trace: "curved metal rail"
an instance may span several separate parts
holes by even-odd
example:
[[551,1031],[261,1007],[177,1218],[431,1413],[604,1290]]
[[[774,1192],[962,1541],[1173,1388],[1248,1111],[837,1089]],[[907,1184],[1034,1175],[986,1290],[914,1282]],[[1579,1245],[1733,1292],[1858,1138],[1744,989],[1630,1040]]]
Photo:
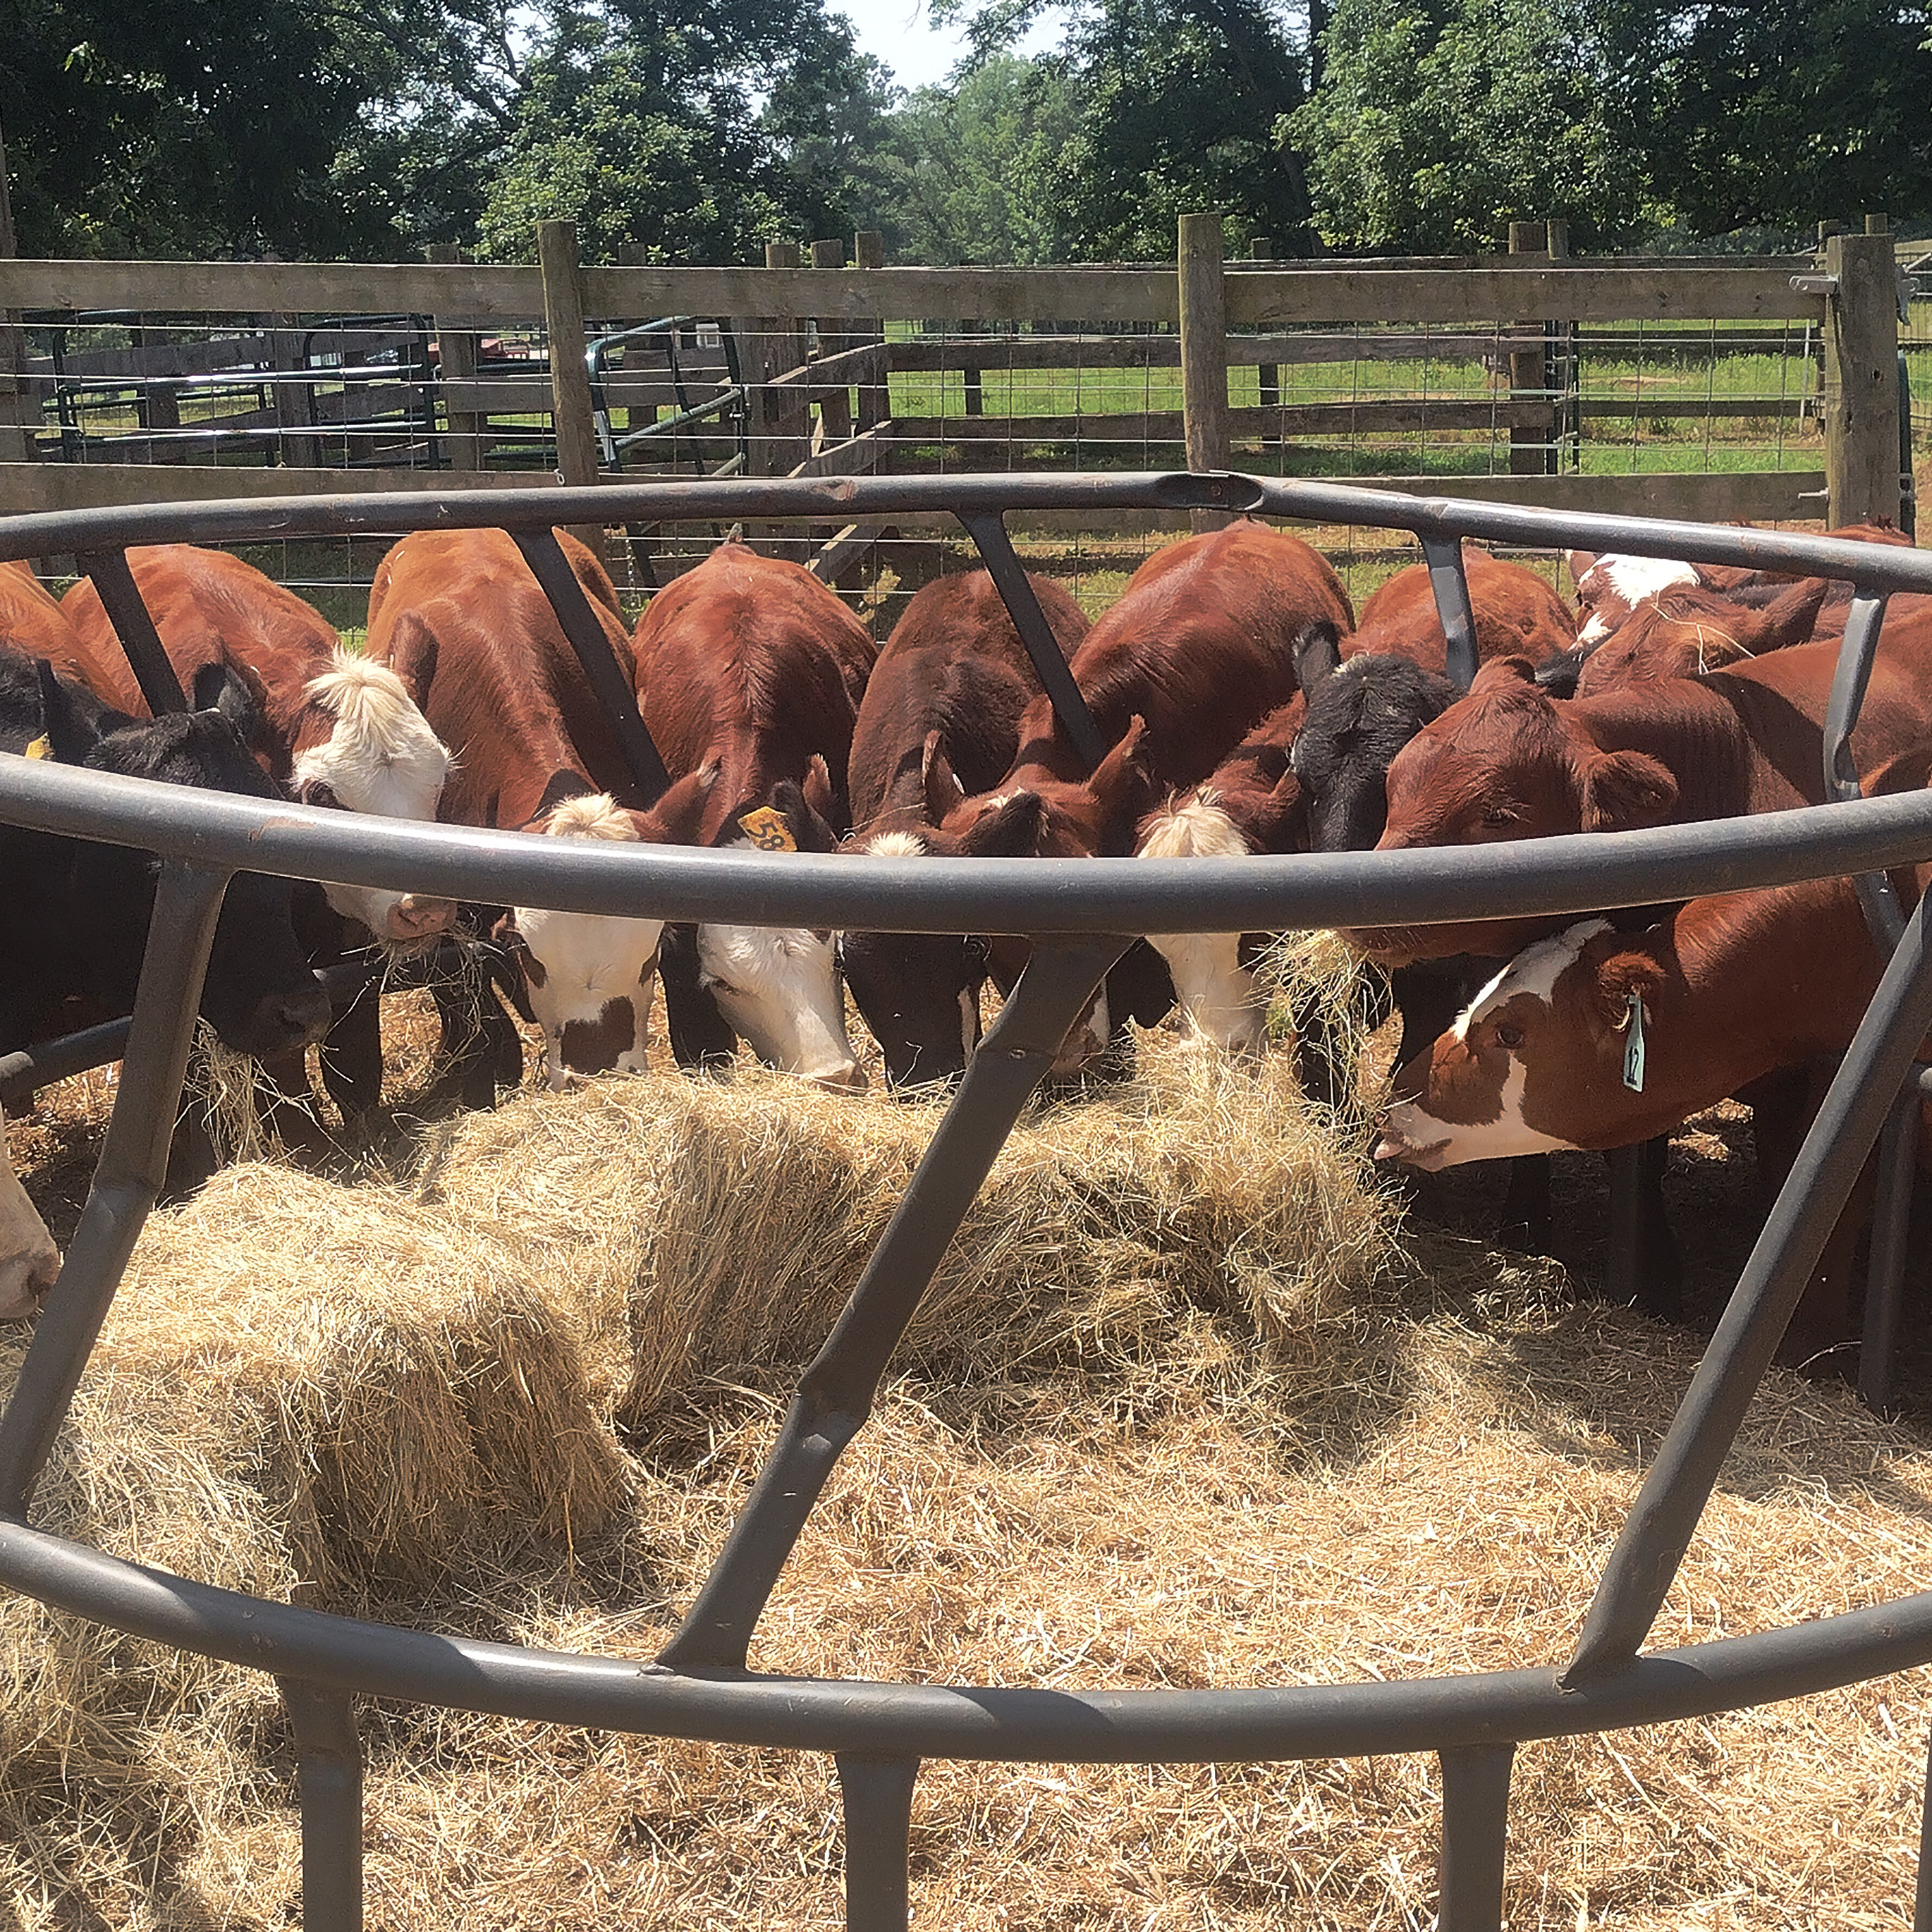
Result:
[[[0,558],[74,551],[118,586],[130,543],[496,524],[518,536],[573,640],[587,629],[548,556],[552,524],[951,510],[976,539],[1028,639],[1045,634],[1001,520],[1027,508],[1218,508],[1408,529],[1421,536],[1458,668],[1473,662],[1460,537],[1608,548],[1844,576],[1857,590],[1824,745],[1826,795],[1848,801],[1766,818],[1468,850],[1124,865],[995,860],[949,866],[801,855],[779,866],[745,855],[557,841],[364,819],[0,759],[0,821],[137,845],[161,854],[164,869],[116,1103],[89,1200],[0,1426],[0,1580],[106,1625],[274,1673],[288,1706],[301,1768],[306,1926],[359,1925],[362,1782],[352,1700],[380,1694],[527,1718],[830,1753],[844,1795],[848,1924],[869,1931],[906,1924],[908,1820],[922,1757],[1178,1762],[1436,1750],[1444,1769],[1441,1926],[1459,1932],[1499,1925],[1511,1754],[1520,1741],[1736,1709],[1932,1660],[1932,1593],[1760,1636],[1640,1654],[1728,1448],[1825,1241],[1932,1028],[1932,950],[1924,904],[1908,918],[1865,895],[1890,959],[1880,985],[1630,1513],[1564,1670],[1239,1690],[1079,1692],[784,1678],[748,1670],[746,1648],[772,1586],[841,1451],[864,1425],[886,1364],[944,1252],[1064,1032],[1132,934],[1440,921],[1588,910],[1846,872],[1868,876],[1932,856],[1932,793],[1862,800],[1846,751],[1891,591],[1932,592],[1932,556],[1821,539],[1400,497],[1372,490],[1214,476],[686,484],[140,508],[0,520]],[[763,1474],[679,1631],[651,1663],[475,1643],[262,1601],[118,1559],[32,1526],[32,1493],[161,1180],[202,971],[225,886],[242,869],[592,912],[1032,936],[1033,961],[976,1057],[838,1322],[802,1378]],[[663,777],[634,707],[587,661],[648,794]],[[130,578],[110,608],[134,657],[153,658]],[[1076,692],[1054,690],[1078,742],[1093,735]]]

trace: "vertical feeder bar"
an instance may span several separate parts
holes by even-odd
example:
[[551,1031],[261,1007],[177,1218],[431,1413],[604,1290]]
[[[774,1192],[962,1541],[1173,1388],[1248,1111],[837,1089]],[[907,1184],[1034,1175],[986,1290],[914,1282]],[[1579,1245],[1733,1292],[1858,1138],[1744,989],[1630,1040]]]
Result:
[[[598,479],[598,457],[586,356],[586,334],[574,222],[550,219],[538,224],[538,241],[550,365],[553,419],[560,481],[567,487],[594,484]],[[609,566],[607,536],[600,525],[574,527],[572,532]]]
[[1438,1754],[1443,1780],[1443,1826],[1438,1932],[1500,1932],[1505,1864],[1508,1813],[1514,1744],[1506,1744],[1445,1749]]
[[[1826,796],[1843,801],[1855,800],[1863,795],[1850,740],[1856,729],[1879,642],[1888,594],[1856,587],[1828,698],[1823,742],[1823,775]],[[1888,875],[1878,873],[1856,874],[1852,882],[1875,945],[1884,953],[1895,944],[1904,925],[1904,916]]]
[[1668,1156],[1668,1136],[1610,1150],[1608,1156],[1610,1180],[1609,1238],[1605,1268],[1604,1293],[1613,1304],[1657,1309],[1657,1300],[1642,1294],[1642,1268],[1646,1254],[1644,1207],[1648,1188],[1660,1185]]
[[1109,749],[1091,715],[1012,548],[1001,513],[955,512],[972,538],[1012,620],[1060,723],[1090,771],[1096,768]]
[[845,1920],[847,1932],[906,1932],[910,1916],[908,1862],[910,1807],[920,1766],[917,1760],[882,1760],[840,1754],[835,1760],[841,1789],[845,1845]]
[[800,1382],[774,1448],[744,1508],[683,1622],[657,1660],[680,1670],[743,1668],[752,1635],[771,1591],[840,1454],[868,1419],[878,1382],[944,1255],[1028,1100],[1048,1070],[1066,1034],[1090,1005],[1107,971],[1132,942],[1125,938],[1037,941],[1017,987],[968,1066],[964,1078],[832,1333]]
[[1925,1798],[1922,1805],[1922,1823],[1915,1892],[1913,1932],[1932,1932],[1932,1752],[1929,1752]]
[[208,960],[230,873],[173,860],[162,866],[115,1106],[89,1194],[58,1278],[40,1316],[13,1395],[0,1418],[0,1514],[22,1516],[148,1216],[162,1187]]
[[296,1741],[302,1833],[302,1910],[304,1932],[360,1932],[363,1922],[363,1766],[359,1739],[350,1696],[292,1679],[277,1678]]
[[1628,1666],[1646,1638],[1673,1580],[1736,1432],[1932,1020],[1932,940],[1928,940],[1928,901],[1916,910],[1807,1136],[1612,1551],[1563,1681],[1570,1686],[1610,1676]]
[[187,699],[131,573],[124,550],[116,549],[82,554],[76,560],[81,572],[92,580],[130,668],[154,717],[188,710]]
[[1836,285],[1827,298],[1822,338],[1826,356],[1826,476],[1831,525],[1836,527],[1880,518],[1897,522],[1900,507],[1898,466],[1898,314],[1893,242],[1888,234],[1833,236],[1826,243],[1826,271]]
[[1910,1077],[1886,1120],[1881,1140],[1877,1187],[1874,1204],[1858,1384],[1859,1397],[1875,1412],[1882,1410],[1890,1400],[1892,1370],[1900,1328],[1912,1195],[1917,1168],[1922,1096],[1917,1075]]
[[610,722],[646,808],[669,789],[670,777],[639,712],[634,691],[618,663],[584,590],[551,529],[512,532],[514,541],[536,577]]
[[[1216,211],[1180,216],[1178,262],[1179,325],[1186,450],[1189,470],[1196,474],[1226,471],[1231,462],[1227,376],[1227,322],[1221,214]],[[1232,520],[1225,512],[1197,509],[1190,512],[1192,527],[1196,532],[1220,529]]]
[[1448,676],[1460,691],[1467,692],[1476,673],[1478,655],[1474,618],[1463,563],[1460,538],[1425,532],[1420,537],[1438,617],[1444,638]]

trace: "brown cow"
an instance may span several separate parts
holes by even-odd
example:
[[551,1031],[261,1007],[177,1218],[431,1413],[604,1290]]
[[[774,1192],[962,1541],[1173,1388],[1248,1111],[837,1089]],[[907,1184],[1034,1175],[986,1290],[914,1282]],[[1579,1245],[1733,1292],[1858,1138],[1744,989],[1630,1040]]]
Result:
[[[1661,680],[1564,703],[1538,690],[1526,662],[1505,658],[1483,668],[1468,694],[1418,735],[1390,766],[1383,849],[1487,843],[1587,830],[1613,830],[1756,813],[1823,801],[1822,722],[1838,656],[1836,646],[1812,644],[1784,650],[1705,677]],[[1932,751],[1924,694],[1932,678],[1932,609],[1885,630],[1852,748],[1868,794],[1899,790],[1924,783]],[[1363,950],[1389,963],[1472,952],[1507,958],[1553,925],[1551,920],[1514,920],[1433,927],[1360,929],[1348,935]]]
[[[449,756],[401,686],[388,671],[342,649],[334,629],[306,602],[242,560],[223,552],[172,544],[129,550],[127,560],[184,689],[206,665],[230,666],[254,695],[262,722],[254,745],[266,770],[303,802],[421,820],[434,819]],[[72,627],[73,656],[49,657],[124,714],[146,718],[149,712],[92,581],[84,578],[68,592],[60,608]],[[392,890],[330,885],[324,889],[332,906],[387,942],[417,946],[447,929],[455,910],[448,900]]]
[[[449,822],[574,837],[680,843],[688,837],[716,773],[698,772],[645,813],[621,809],[612,794],[628,793],[631,781],[615,736],[542,590],[512,539],[500,530],[413,532],[393,548],[379,568],[372,590],[367,654],[395,673],[452,751],[456,764],[443,791],[442,816]],[[517,961],[530,1006],[545,1035],[550,1085],[560,1089],[569,1076],[643,1070],[662,922],[512,908],[496,931]],[[582,544],[562,532],[559,537],[626,676],[632,674],[632,651],[607,573]],[[490,1083],[512,1080],[514,1042],[490,1039]]]
[[1676,586],[1641,602],[1616,632],[1583,660],[1577,678],[1576,696],[1589,698],[1617,686],[1661,678],[1696,676],[1810,640],[1830,586],[1825,580],[1813,578],[1782,586],[1776,598],[1762,609],[1742,604],[1726,594],[1695,586]]
[[[834,592],[798,565],[764,558],[744,544],[730,542],[654,597],[634,633],[640,707],[668,770],[676,777],[715,767],[718,772],[693,842],[775,852],[833,849],[854,728],[876,651],[870,638]],[[686,1023],[673,1007],[674,1043],[685,1059],[694,1040],[706,1058],[723,1049],[720,1019],[769,1064],[836,1088],[862,1088],[865,1078],[848,1040],[830,932],[712,924],[698,927],[696,988],[702,1010]],[[692,989],[668,978],[668,1000],[682,1000]]]
[[0,565],[0,640],[29,656],[51,663],[68,675],[78,677],[77,659],[80,646],[70,621],[55,599],[40,585],[30,566],[23,560]]
[[[1325,560],[1299,539],[1246,519],[1159,550],[1136,573],[1119,601],[1096,622],[1070,662],[1075,680],[1110,752],[1091,778],[1046,698],[1036,699],[1022,718],[1015,763],[993,788],[961,802],[938,826],[920,835],[926,849],[939,855],[1087,856],[1118,855],[1132,849],[1136,822],[1162,794],[1199,785],[1251,728],[1296,694],[1296,648],[1312,626],[1352,629],[1354,614],[1346,590]],[[1107,1007],[1129,996],[1133,1016],[1148,1024],[1172,1004],[1171,989],[1150,983],[1128,995],[1124,974],[1117,971],[1103,997],[1063,1050],[1059,1072],[1084,1065],[1104,1049],[1121,1014]]]
[[[1618,932],[1604,918],[1584,920],[1527,947],[1479,994],[1448,1031],[1399,1072],[1377,1156],[1429,1170],[1533,1150],[1616,1148],[1665,1132],[1695,1113],[1783,1070],[1802,1068],[1846,1048],[1877,984],[1882,967],[1849,880],[1834,879],[1695,899],[1642,932]],[[1800,1361],[1850,1334],[1850,1264],[1861,1214],[1841,1220],[1786,1340],[1783,1359]],[[1760,1161],[1774,1189],[1796,1149],[1798,1120],[1782,1123],[1788,1144]],[[1893,877],[1908,904],[1922,890],[1932,866]]]
[[[1576,641],[1576,619],[1569,606],[1551,585],[1526,566],[1499,559],[1466,541],[1461,554],[1473,614],[1478,662],[1514,654],[1540,662],[1569,650]],[[1396,656],[1441,674],[1447,670],[1447,646],[1426,562],[1416,562],[1394,574],[1370,596],[1343,656],[1378,654]]]
[[[859,850],[906,855],[923,850],[923,829],[943,819],[965,793],[986,790],[1013,763],[1021,716],[1042,690],[1036,673],[989,573],[983,570],[936,578],[914,596],[879,656],[860,708],[850,746],[849,790]],[[839,956],[854,1000],[883,1051],[888,1082],[895,1087],[956,1078],[980,1039],[980,995],[992,957],[988,946],[960,935],[891,935],[848,932],[839,938]],[[1051,579],[1028,580],[1064,656],[1077,646],[1089,626],[1078,604]]]

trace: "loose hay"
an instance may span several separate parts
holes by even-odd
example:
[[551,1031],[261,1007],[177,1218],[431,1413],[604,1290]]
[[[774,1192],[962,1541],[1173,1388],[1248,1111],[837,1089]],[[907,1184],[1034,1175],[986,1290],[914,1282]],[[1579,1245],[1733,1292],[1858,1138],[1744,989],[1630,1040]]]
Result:
[[[1559,1273],[1442,1237],[1398,1248],[1391,1206],[1293,1102],[1285,1072],[1248,1082],[1169,1042],[1147,1042],[1149,1077],[1102,1104],[1030,1114],[910,1336],[875,1420],[844,1461],[759,1630],[758,1666],[872,1677],[1082,1686],[1336,1682],[1556,1661],[1693,1359],[1683,1341],[1618,1311],[1571,1310]],[[798,1366],[821,1336],[935,1120],[933,1109],[832,1098],[755,1075],[716,1088],[653,1078],[538,1097],[436,1130],[412,1172],[348,1190],[264,1166],[232,1172],[148,1232],[43,1492],[43,1521],[194,1576],[436,1626],[641,1656],[659,1646],[744,1497]],[[821,1761],[386,1707],[367,1713],[370,1922],[389,1927],[830,1926],[838,1922],[837,1796]],[[1525,1748],[1511,1820],[1512,1925],[1904,1926],[1928,1703],[1918,1673],[1732,1718]],[[926,1766],[913,1821],[915,1924],[1054,1928],[1424,1925],[1432,1915],[1439,1782],[1431,1760],[1248,1767]],[[104,1634],[16,1600],[0,1624],[8,1766],[0,1780],[0,1890],[20,1926],[282,1926],[299,1866],[285,1739],[265,1680]],[[1660,1642],[1726,1635],[1902,1594],[1932,1568],[1932,1451],[1836,1392],[1780,1377],[1757,1406],[1666,1613]]]

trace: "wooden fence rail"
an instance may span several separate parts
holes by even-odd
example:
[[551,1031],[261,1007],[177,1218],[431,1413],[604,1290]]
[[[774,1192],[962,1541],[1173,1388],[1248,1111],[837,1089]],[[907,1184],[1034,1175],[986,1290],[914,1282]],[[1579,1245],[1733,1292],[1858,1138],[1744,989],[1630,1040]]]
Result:
[[[1650,353],[1642,325],[1669,325],[1671,351],[1690,358],[1789,350],[1792,324],[1822,348],[1828,471],[1761,470],[1699,476],[1390,476],[1388,487],[1692,515],[1802,519],[1828,512],[1834,522],[1898,513],[1895,422],[1886,422],[1883,376],[1898,342],[1886,235],[1834,237],[1830,260],[1570,260],[1556,232],[1525,229],[1514,254],[1461,262],[1221,262],[1218,224],[1202,220],[1184,268],[887,268],[875,236],[860,236],[848,268],[842,244],[772,244],[758,268],[581,267],[568,224],[546,227],[542,266],[0,261],[0,314],[134,316],[148,332],[195,317],[200,340],[82,346],[63,362],[69,383],[127,384],[140,425],[84,444],[85,462],[0,462],[0,512],[133,499],[336,490],[350,482],[320,457],[352,434],[372,463],[353,482],[374,488],[530,481],[491,464],[553,461],[569,481],[610,473],[614,412],[660,448],[706,465],[767,475],[864,474],[939,442],[982,464],[1027,445],[1184,445],[1198,461],[1256,440],[1484,432],[1510,440],[1513,469],[1544,469],[1549,449],[1586,420],[1793,418],[1799,394],[1578,396],[1544,357],[1550,344],[1571,355],[1602,324]],[[338,372],[328,382],[290,346],[302,317],[416,317],[436,365],[413,375],[427,427]],[[718,350],[694,387],[692,368],[623,356],[592,380],[579,352],[545,356],[536,335],[563,344],[639,317],[714,317]],[[1180,382],[1118,406],[987,412],[990,376],[1058,370],[1178,371]],[[1507,387],[1415,396],[1288,393],[1285,370],[1340,363],[1480,362]],[[262,388],[231,422],[181,418],[179,403],[228,380]],[[956,375],[962,387],[892,401],[892,380]],[[199,452],[237,457],[254,447],[280,454],[277,467],[172,459]],[[1258,369],[1262,406],[1229,398],[1228,371]],[[20,369],[26,395],[50,393],[56,373],[44,356]],[[154,467],[91,460],[118,446],[164,459]],[[827,531],[849,558],[865,534]],[[344,341],[372,350],[349,321]]]

